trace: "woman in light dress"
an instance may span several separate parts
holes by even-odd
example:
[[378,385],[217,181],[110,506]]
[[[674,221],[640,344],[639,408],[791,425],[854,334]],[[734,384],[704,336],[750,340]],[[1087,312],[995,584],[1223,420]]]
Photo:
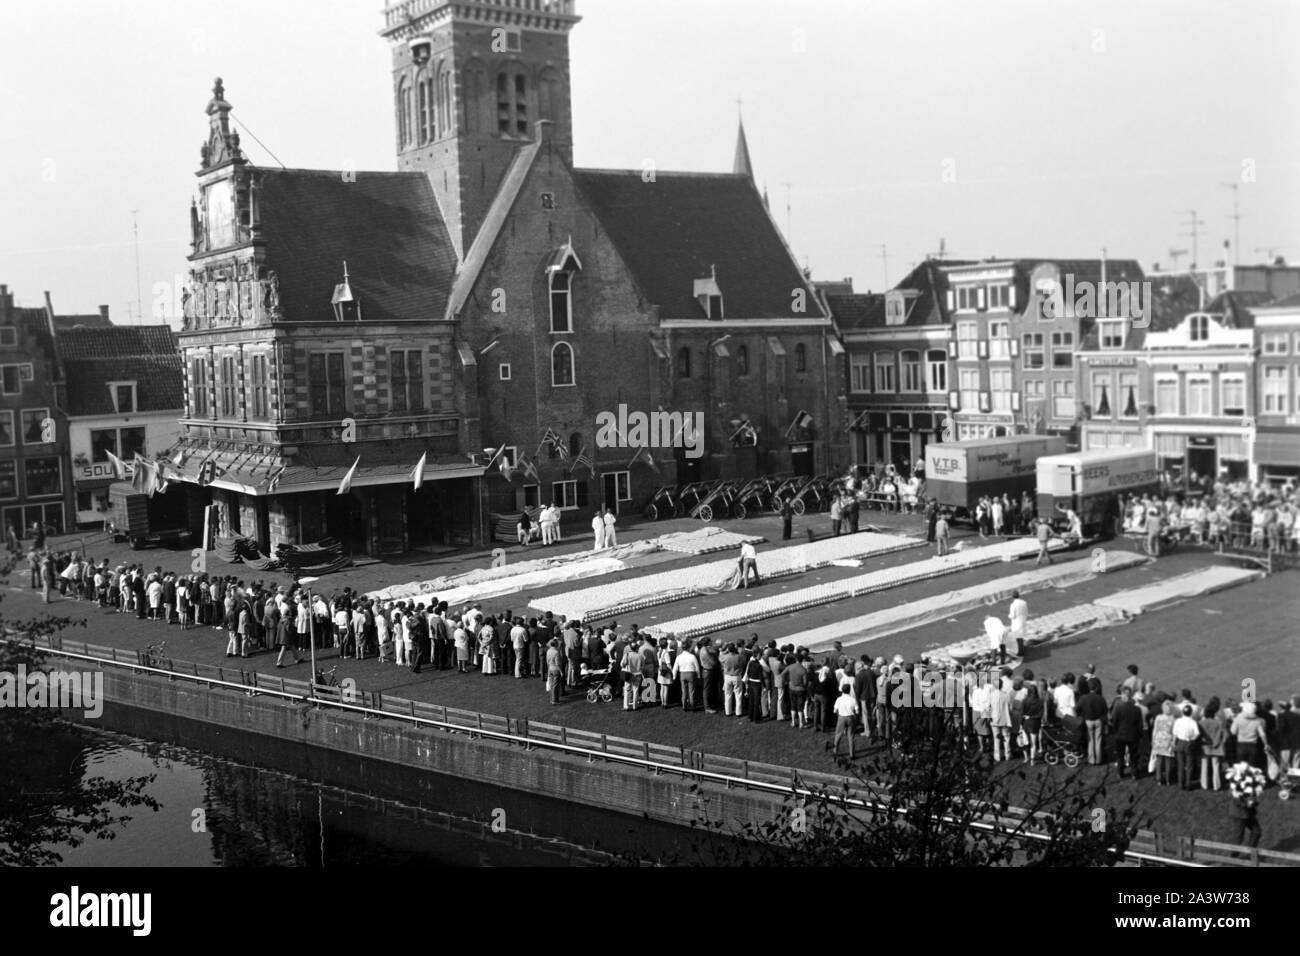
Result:
[[480,631],[478,637],[479,654],[481,659],[481,673],[486,676],[497,674],[497,636],[492,619],[488,617]]

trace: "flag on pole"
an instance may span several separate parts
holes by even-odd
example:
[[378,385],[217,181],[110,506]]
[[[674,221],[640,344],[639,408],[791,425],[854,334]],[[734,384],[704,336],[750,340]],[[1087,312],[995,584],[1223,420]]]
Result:
[[648,448],[642,445],[635,454],[627,466],[629,469],[639,461],[643,461],[653,470],[657,473],[659,472],[658,466]]
[[185,457],[185,452],[184,448],[179,448],[171,459],[172,463],[178,468],[183,464]]
[[567,444],[561,441],[553,446],[562,462],[569,462],[571,456]]
[[535,482],[539,482],[539,474],[537,470],[536,465],[525,457],[521,460],[521,467],[526,477]]
[[595,471],[593,461],[587,454],[584,446],[582,450],[574,460],[569,472],[571,474],[579,467],[586,467],[594,477]]
[[336,495],[345,495],[349,493],[351,489],[352,483],[359,465],[361,458],[357,456],[357,459],[342,479]]
[[126,465],[124,461],[112,453],[106,450],[106,454],[114,470],[115,477],[120,480],[126,476]]
[[565,443],[552,428],[548,426],[542,440],[542,444],[550,444],[554,447],[558,448]]
[[416,465],[412,475],[414,490],[419,491],[423,486],[427,461],[427,453],[426,451]]
[[508,482],[512,480],[514,475],[515,469],[511,464],[508,458],[502,456],[499,466],[499,471]]
[[165,493],[169,483],[165,461],[159,461],[156,465],[156,493]]

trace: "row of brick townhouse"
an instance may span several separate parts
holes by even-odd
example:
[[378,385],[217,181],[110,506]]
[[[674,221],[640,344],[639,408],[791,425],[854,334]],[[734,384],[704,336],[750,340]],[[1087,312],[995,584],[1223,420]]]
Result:
[[[958,441],[1023,433],[1063,435],[1070,444],[1078,444],[1080,409],[1076,355],[1083,337],[1091,331],[1097,309],[1096,290],[1139,282],[1143,275],[1136,261],[1015,259],[972,262],[925,261],[885,295],[832,293],[825,296],[848,352],[847,391],[855,436],[854,461],[869,465],[893,464],[906,472],[922,456],[927,443],[948,439]],[[1135,298],[1110,295],[1100,309],[1141,307]],[[1045,299],[1060,305],[1042,307]]]
[[[616,511],[642,508],[658,484],[771,471],[822,472],[848,464],[845,353],[826,310],[773,222],[755,182],[742,126],[732,173],[714,174],[574,168],[568,36],[579,20],[571,0],[408,0],[386,7],[383,35],[391,45],[398,173],[257,168],[244,157],[220,81],[213,93],[191,218],[193,250],[180,344],[186,380],[179,475],[219,507],[219,531],[253,537],[266,550],[334,535],[357,553],[394,553],[421,545],[481,541],[489,514],[554,502],[576,519],[603,504]],[[704,436],[620,434],[614,442],[597,428],[602,415],[620,412],[702,416]],[[429,456],[423,490],[415,492],[410,475],[421,455]],[[341,478],[359,461],[348,495],[337,495]]]
[[43,307],[19,307],[7,285],[0,285],[0,515],[6,534],[10,529],[21,536],[39,525],[60,534],[76,525],[74,487],[69,449],[69,419],[67,413],[69,389],[75,385],[59,350],[60,339],[94,328],[110,328],[107,305],[92,315],[56,315],[48,292]]
[[1101,320],[1085,338],[1080,355],[1080,388],[1087,397],[1082,433],[1083,448],[1148,447],[1156,451],[1163,469],[1174,478],[1192,481],[1222,477],[1253,480],[1300,476],[1300,422],[1292,396],[1295,295],[1276,301],[1278,292],[1295,288],[1300,271],[1284,267],[1235,267],[1227,277],[1156,274],[1153,278],[1154,304],[1148,325],[1125,318]]

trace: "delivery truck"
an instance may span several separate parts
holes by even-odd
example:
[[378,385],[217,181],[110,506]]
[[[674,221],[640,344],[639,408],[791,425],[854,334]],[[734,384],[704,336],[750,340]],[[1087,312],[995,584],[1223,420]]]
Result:
[[1036,460],[1044,456],[1063,454],[1067,447],[1061,437],[1023,435],[928,445],[925,454],[926,495],[936,499],[940,505],[953,509],[955,517],[972,517],[980,497],[1007,494],[1016,502],[1024,492],[1034,494],[1036,487]]
[[[109,515],[110,529],[116,540],[129,540],[133,549],[140,549],[149,544],[175,545],[185,536],[193,533],[195,516],[184,486],[174,485],[166,491],[150,496],[139,492],[128,482],[115,482],[109,488]],[[200,508],[198,520],[201,528],[202,519]]]
[[1081,521],[1085,537],[1112,537],[1120,530],[1119,496],[1159,495],[1161,476],[1154,450],[1130,449],[1099,450],[1044,457],[1037,460],[1037,501],[1039,515],[1055,519],[1059,524],[1066,507],[1076,512]]

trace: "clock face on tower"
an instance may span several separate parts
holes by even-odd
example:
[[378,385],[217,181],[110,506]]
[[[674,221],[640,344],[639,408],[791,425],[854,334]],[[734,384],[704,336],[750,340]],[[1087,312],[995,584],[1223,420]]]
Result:
[[209,184],[204,193],[205,219],[209,249],[216,249],[235,244],[235,234],[233,184],[229,179]]

